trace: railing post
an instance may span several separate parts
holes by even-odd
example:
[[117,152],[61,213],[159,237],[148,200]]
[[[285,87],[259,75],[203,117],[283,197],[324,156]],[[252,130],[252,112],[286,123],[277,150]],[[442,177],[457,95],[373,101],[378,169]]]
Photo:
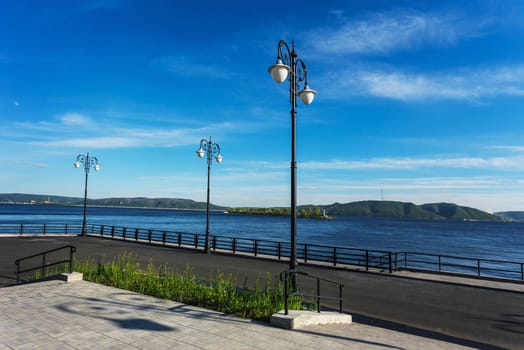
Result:
[[287,272],[285,273],[284,288],[284,295],[285,311],[285,315],[288,315],[288,291],[289,277],[289,273]]
[[482,275],[481,274],[481,272],[480,259],[477,259],[477,268],[478,276]]
[[44,252],[42,255],[42,261],[41,274],[41,278],[44,278],[45,272],[46,259],[44,258],[46,258],[46,254]]
[[519,264],[521,265],[521,280],[524,280],[524,263]]
[[394,254],[394,270],[397,271],[398,271],[398,254],[396,251]]
[[440,273],[442,269],[441,268],[441,257],[439,254],[438,259],[438,263],[439,271]]
[[69,273],[71,274],[73,271],[73,254],[76,249],[77,248],[71,247],[70,248],[69,265]]
[[391,275],[392,271],[392,252],[388,252],[388,258],[389,272]]
[[46,227],[47,227],[45,223],[43,225],[43,234],[45,237],[46,233]]
[[217,251],[216,250],[217,241],[216,236],[216,235],[214,235],[213,238],[213,242],[212,244],[213,248],[213,252]]
[[23,226],[25,225],[21,224],[20,225],[20,235],[24,234],[23,233]]
[[162,236],[162,242],[165,247],[166,244],[166,231],[163,231]]
[[236,238],[233,238],[232,243],[232,251],[234,255],[236,251]]
[[307,263],[308,259],[308,245],[306,244],[304,244],[304,263]]
[[177,243],[178,243],[178,247],[182,246],[181,245],[182,240],[182,236],[181,232],[178,232]]
[[20,269],[20,263],[18,260],[14,263],[17,265],[17,270],[16,275],[17,273],[17,280],[16,278],[17,284],[19,284],[20,278],[19,279]]
[[153,230],[149,229],[148,234],[148,239],[150,245],[152,241],[152,231]]
[[127,227],[124,227],[123,229],[122,236],[123,234],[123,239],[125,242],[126,238]]
[[257,256],[258,250],[258,240],[255,239],[254,242],[254,256]]
[[137,227],[135,230],[135,241],[138,241],[139,231],[139,230]]
[[369,252],[367,249],[365,252],[365,261],[366,271],[369,271]]
[[339,312],[342,313],[343,311],[343,305],[342,292],[343,286],[340,282],[339,284]]
[[317,312],[320,313],[320,278],[317,277]]
[[279,240],[277,250],[278,260],[281,260],[281,243]]
[[195,234],[194,237],[194,248],[197,249],[198,247],[198,234]]
[[66,222],[65,226],[65,230],[63,231],[65,231],[65,235],[69,234],[68,233],[68,225]]
[[333,266],[336,266],[337,262],[337,251],[336,247],[333,247]]

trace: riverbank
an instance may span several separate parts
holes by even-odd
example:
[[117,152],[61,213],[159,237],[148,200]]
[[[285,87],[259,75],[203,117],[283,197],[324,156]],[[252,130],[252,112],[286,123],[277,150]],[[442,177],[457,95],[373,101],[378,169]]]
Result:
[[[522,321],[512,319],[511,315],[524,315],[524,293],[503,289],[504,283],[499,283],[498,289],[482,286],[480,281],[472,280],[473,285],[456,282],[450,283],[443,280],[422,280],[405,276],[369,273],[301,264],[300,269],[309,273],[344,282],[344,311],[353,314],[355,322],[398,330],[412,334],[422,334],[427,337],[478,348],[488,348],[492,346],[507,348],[518,348],[521,344],[521,333],[524,329]],[[90,258],[103,261],[110,261],[125,252],[133,252],[140,263],[147,264],[151,259],[158,264],[168,264],[174,268],[183,271],[187,265],[191,266],[195,275],[208,278],[211,270],[231,273],[237,277],[239,283],[254,286],[258,276],[269,273],[277,279],[281,271],[288,269],[288,262],[224,254],[203,254],[196,250],[169,248],[90,237],[0,238],[0,274],[4,277],[14,276],[15,259],[70,243],[77,247],[77,259]]]

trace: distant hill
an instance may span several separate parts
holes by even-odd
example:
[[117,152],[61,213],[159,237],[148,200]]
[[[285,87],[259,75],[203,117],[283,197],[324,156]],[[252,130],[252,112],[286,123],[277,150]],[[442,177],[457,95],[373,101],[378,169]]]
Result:
[[319,206],[330,216],[376,216],[406,218],[433,219],[464,220],[478,220],[501,221],[500,217],[477,209],[461,206],[450,203],[437,203],[418,205],[411,203],[395,201],[359,201],[344,204],[336,203],[324,206]]
[[523,222],[524,220],[524,212],[522,211],[508,211],[504,212],[498,212],[494,214],[500,217],[505,221],[516,221]]
[[[153,198],[138,197],[134,198],[118,198],[88,199],[87,204],[91,206],[131,207],[144,208],[181,209],[206,209],[206,202],[197,202],[189,199],[169,198]],[[19,203],[42,204],[67,205],[83,205],[83,198],[77,197],[70,197],[46,195],[20,194],[15,193],[13,194],[0,194],[0,203]],[[210,209],[215,210],[225,210],[226,207],[210,204]]]
[[[370,216],[427,219],[470,220],[502,221],[504,216],[499,213],[499,217],[480,210],[450,203],[437,203],[417,205],[412,203],[396,201],[358,201],[344,204],[338,203],[327,205],[302,205],[297,208],[299,212],[311,213],[308,217],[312,217],[317,211],[329,217],[346,216]],[[93,206],[151,208],[174,209],[206,209],[206,203],[193,201],[189,199],[171,198],[156,198],[136,197],[134,198],[118,198],[88,199],[87,204]],[[73,197],[11,193],[12,194],[0,194],[0,203],[22,203],[66,205],[83,205],[83,197]],[[524,212],[505,212],[507,220],[524,221]],[[210,210],[227,210],[227,207],[210,204]],[[278,208],[282,215],[290,215],[284,209]],[[273,210],[268,210],[268,215],[272,215]]]
[[83,203],[83,198],[71,197],[48,195],[22,194],[18,193],[9,193],[7,194],[0,194],[0,203],[8,203],[45,204],[53,204],[74,205]]
[[337,203],[320,207],[325,210],[327,215],[332,216],[375,216],[390,217],[417,218],[438,219],[442,217],[434,213],[429,212],[412,203],[408,203],[395,201],[360,201],[343,204]]
[[419,207],[423,208],[423,209],[436,214],[443,217],[447,219],[458,220],[480,220],[501,221],[500,217],[477,209],[463,206],[459,206],[455,204],[449,203],[435,203],[433,204],[424,204]]
[[[206,202],[198,202],[190,199],[170,198],[153,198],[137,197],[135,198],[110,198],[91,200],[87,201],[91,205],[103,206],[126,207],[155,208],[174,209],[206,209]],[[224,210],[227,208],[210,203],[210,209],[215,210]]]

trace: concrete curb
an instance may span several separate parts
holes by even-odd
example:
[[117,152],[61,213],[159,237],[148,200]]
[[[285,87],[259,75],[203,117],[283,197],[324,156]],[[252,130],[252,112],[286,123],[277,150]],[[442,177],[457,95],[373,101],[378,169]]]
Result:
[[291,310],[288,311],[288,315],[285,315],[285,311],[283,310],[270,316],[270,323],[277,327],[287,329],[298,329],[313,325],[342,324],[352,324],[352,316],[349,314],[334,312],[322,312]]
[[70,273],[63,273],[58,276],[58,279],[70,283],[68,282],[82,281],[83,279],[83,274],[78,272],[74,272]]

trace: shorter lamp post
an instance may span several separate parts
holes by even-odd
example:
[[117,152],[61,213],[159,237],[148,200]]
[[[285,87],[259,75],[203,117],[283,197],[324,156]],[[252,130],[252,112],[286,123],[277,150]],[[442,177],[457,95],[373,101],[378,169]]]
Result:
[[91,165],[95,171],[99,171],[100,167],[98,163],[98,159],[96,157],[90,156],[88,152],[86,155],[79,154],[76,159],[74,166],[76,168],[80,168],[81,164],[85,165],[84,166],[85,176],[85,186],[84,199],[83,214],[82,235],[86,237],[86,217],[87,195],[88,176]]
[[209,252],[209,239],[210,234],[209,217],[210,195],[210,172],[213,156],[215,156],[216,163],[221,163],[223,158],[220,153],[220,147],[217,143],[213,143],[211,137],[208,139],[210,140],[202,139],[200,143],[200,148],[195,152],[199,158],[203,158],[207,153],[207,163],[208,167],[207,176],[207,195],[206,218],[206,227],[205,242],[204,251],[207,255]]

